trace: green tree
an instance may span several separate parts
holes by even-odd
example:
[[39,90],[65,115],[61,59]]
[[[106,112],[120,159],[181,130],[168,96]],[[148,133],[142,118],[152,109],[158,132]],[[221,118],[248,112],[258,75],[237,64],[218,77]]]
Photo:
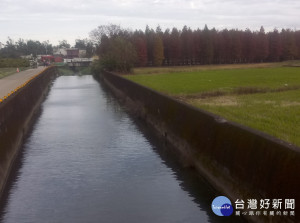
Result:
[[156,66],[161,66],[164,59],[164,51],[163,42],[159,35],[155,35],[154,39],[153,50],[153,65]]
[[108,44],[106,53],[100,53],[100,63],[102,67],[102,69],[108,69],[106,70],[125,72],[130,72],[134,65],[136,61],[136,52],[134,46],[127,40],[121,37],[117,37],[109,39],[106,43],[107,44]]
[[20,56],[17,50],[16,44],[15,44],[14,40],[9,37],[8,36],[8,41],[7,39],[6,44],[4,48],[2,49],[1,50],[1,57],[16,58]]
[[27,47],[27,43],[22,39],[19,39],[16,45],[18,52],[22,55],[29,55]]
[[94,51],[94,45],[92,41],[86,38],[87,39],[76,39],[75,42],[75,48],[77,48],[81,50],[86,50],[86,57],[92,57],[94,53],[95,49]]
[[70,48],[71,46],[68,42],[67,40],[63,40],[59,41],[59,46],[58,44],[59,48],[65,47],[66,48]]
[[28,39],[27,44],[28,54],[32,54],[35,57],[40,54],[44,54],[45,51],[42,46],[40,42],[39,41],[29,40]]
[[81,50],[85,50],[86,49],[87,41],[86,39],[76,39],[75,42],[75,48],[77,48]]
[[95,48],[93,43],[91,43],[93,42],[89,40],[86,44],[86,56],[89,58],[93,56],[95,52]]

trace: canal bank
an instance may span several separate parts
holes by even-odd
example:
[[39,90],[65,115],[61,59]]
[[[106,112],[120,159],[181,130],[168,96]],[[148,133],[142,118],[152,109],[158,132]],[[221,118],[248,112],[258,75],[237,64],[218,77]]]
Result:
[[3,78],[0,78],[0,99],[2,99],[16,89],[21,86],[25,83],[31,79],[36,75],[42,72],[47,68],[41,66],[37,68],[26,69],[28,70],[17,72],[14,74],[7,76]]
[[191,223],[206,222],[218,223],[231,222],[245,222],[239,217],[221,218],[213,214],[210,207],[211,201],[216,195],[211,187],[193,171],[181,168],[168,152],[163,147],[164,142],[157,140],[148,130],[148,126],[128,114],[123,106],[90,75],[81,76],[61,76],[55,80],[46,100],[42,104],[41,112],[31,132],[23,144],[19,167],[16,173],[0,216],[0,223],[31,222],[71,222],[76,223],[117,222],[187,222]]
[[[171,144],[178,150],[175,152],[180,154],[183,165],[195,167],[216,188],[230,197],[232,201],[252,199],[283,199],[281,200],[290,199],[300,200],[300,176],[298,172],[300,169],[300,150],[297,146],[290,145],[266,134],[240,125],[226,120],[222,118],[180,102],[153,90],[130,81],[119,76],[106,72],[102,72],[99,76],[110,88],[118,97],[122,99],[135,114],[145,120]],[[270,221],[275,222],[294,222],[299,220],[300,215],[296,214],[296,218],[292,216],[286,217],[277,216],[276,218],[269,217],[257,218],[253,216],[249,217],[249,220],[266,222]]]
[[47,94],[51,81],[56,77],[56,72],[54,67],[50,67],[48,68],[40,68],[35,70],[31,69],[23,73],[22,72],[7,78],[9,79],[6,84],[6,80],[2,80],[3,87],[1,92],[5,92],[9,91],[8,96],[6,93],[0,104],[0,198],[1,198],[8,178],[10,173],[11,168],[18,153],[22,142],[27,134],[32,124],[33,118],[43,100]]

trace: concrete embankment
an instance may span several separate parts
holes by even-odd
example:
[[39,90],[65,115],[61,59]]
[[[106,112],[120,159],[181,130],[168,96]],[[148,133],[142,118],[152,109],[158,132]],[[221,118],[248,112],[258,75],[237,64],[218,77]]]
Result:
[[33,117],[43,99],[47,93],[51,82],[56,75],[55,67],[49,67],[40,73],[36,72],[37,73],[24,83],[23,83],[16,89],[12,89],[11,93],[3,99],[1,99],[0,108],[0,197],[1,197],[11,169],[13,162],[17,155],[22,142],[24,138],[31,126]]
[[16,89],[20,86],[28,81],[32,78],[37,74],[41,72],[47,68],[41,66],[40,67],[26,70],[21,72],[10,75],[0,79],[0,99],[2,99],[10,93],[11,93],[11,91]]
[[[298,203],[300,200],[300,148],[287,143],[263,133],[226,120],[220,117],[178,101],[172,98],[119,76],[106,72],[102,72],[99,76],[117,95],[123,99],[128,106],[149,123],[170,143],[177,149],[185,165],[195,167],[216,189],[230,197],[233,203],[238,199],[243,199],[247,207],[247,199],[268,199],[283,199],[283,204],[286,199],[295,199]],[[249,217],[250,221],[275,222],[298,222],[300,215],[296,213],[296,218],[283,216],[257,218],[253,216]]]

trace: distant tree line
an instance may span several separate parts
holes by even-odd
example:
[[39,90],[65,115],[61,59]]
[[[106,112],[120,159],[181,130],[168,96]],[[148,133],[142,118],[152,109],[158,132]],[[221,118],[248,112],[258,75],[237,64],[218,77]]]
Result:
[[[107,26],[100,26],[91,32],[90,36],[97,45],[97,50],[96,52],[103,62],[111,70],[114,66],[116,70],[127,71],[133,66],[189,65],[204,64],[220,64],[243,63],[272,62],[276,62],[286,60],[300,59],[300,31],[295,31],[288,29],[283,29],[279,31],[275,29],[267,34],[262,26],[259,31],[231,29],[233,30],[224,29],[222,30],[210,29],[205,25],[204,29],[193,30],[185,25],[181,31],[176,28],[163,30],[158,26],[155,31],[147,26],[145,31],[138,30],[134,31],[123,29],[119,26],[115,25],[109,25]],[[127,45],[126,52],[120,50]],[[115,43],[119,46],[116,50]],[[118,57],[120,53],[124,55]]]
[[53,48],[51,44],[49,44],[49,41],[45,41],[41,43],[40,41],[30,40],[24,41],[26,40],[20,39],[16,42],[12,39],[9,36],[7,40],[5,45],[0,51],[0,57],[5,58],[17,58],[21,56],[27,55],[31,55],[35,56],[41,54],[52,54],[53,52]]
[[24,67],[28,67],[30,66],[30,62],[26,59],[18,58],[0,58],[0,68],[7,68],[16,67],[14,68],[21,67],[19,68]]
[[[22,56],[31,55],[35,57],[38,55],[52,55],[56,49],[64,47],[66,48],[70,48],[72,46],[66,41],[68,40],[61,40],[57,46],[54,46],[47,41],[42,42],[34,40],[26,40],[20,39],[16,42],[8,36],[8,41],[7,39],[6,43],[2,49],[0,49],[0,58],[18,58]],[[95,49],[94,51],[94,46],[92,42],[90,40],[86,39],[77,39],[76,38],[74,47],[79,49],[82,50],[86,50],[86,53],[88,57],[89,57],[93,56]]]

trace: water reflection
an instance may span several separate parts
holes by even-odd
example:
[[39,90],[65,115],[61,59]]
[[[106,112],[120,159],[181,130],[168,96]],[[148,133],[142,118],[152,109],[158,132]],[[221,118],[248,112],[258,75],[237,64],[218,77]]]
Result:
[[[134,114],[127,110],[127,114],[135,125],[143,135],[151,144],[153,149],[159,156],[162,161],[167,167],[172,169],[174,175],[180,186],[192,199],[197,205],[199,209],[207,213],[206,222],[222,222],[226,223],[233,222],[247,222],[246,220],[240,217],[236,217],[232,216],[223,218],[215,215],[211,210],[211,203],[213,199],[217,196],[223,195],[218,192],[200,175],[194,169],[188,168],[184,168],[179,161],[178,154],[174,154],[175,149],[171,145],[167,143],[144,121],[138,118],[136,118]],[[111,107],[116,111],[123,110],[127,109],[121,105],[111,93],[107,86],[101,82],[100,83],[101,87],[105,94],[109,107]],[[204,222],[204,218],[201,222]]]
[[56,80],[43,107],[41,115],[24,145],[21,165],[11,186],[1,219],[4,223],[27,222],[224,222],[224,218],[218,218],[211,214],[210,204],[216,193],[191,170],[182,169],[170,155],[167,148],[146,128],[144,123],[129,116],[114,98],[90,76],[62,76]]

